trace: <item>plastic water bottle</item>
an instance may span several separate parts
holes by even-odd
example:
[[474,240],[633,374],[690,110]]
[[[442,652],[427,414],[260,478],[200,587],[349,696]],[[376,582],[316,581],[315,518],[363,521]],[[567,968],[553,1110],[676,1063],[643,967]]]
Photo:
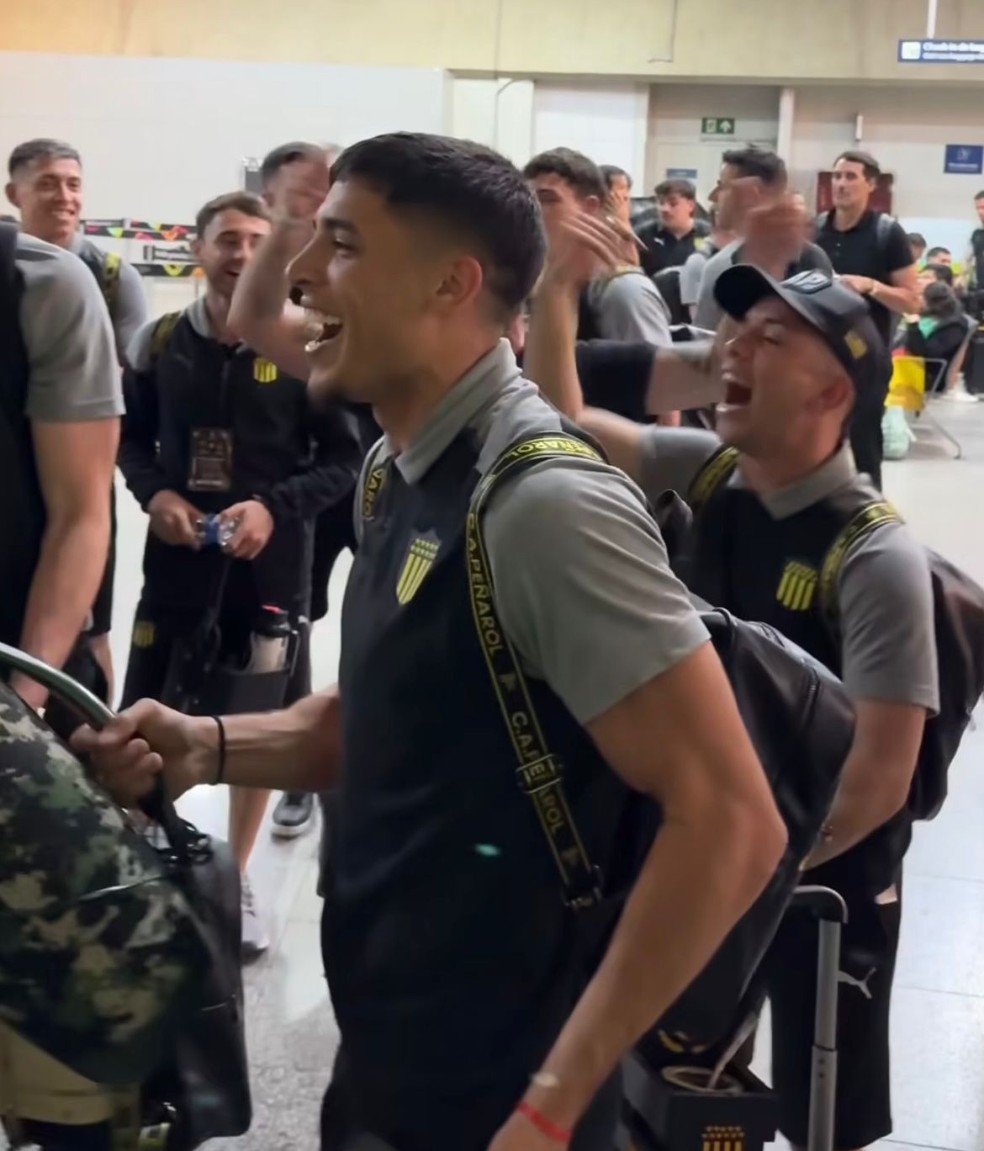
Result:
[[266,673],[282,671],[287,665],[292,629],[288,613],[282,609],[275,606],[265,605],[261,609],[250,638],[250,653],[248,662],[245,670],[253,673]]
[[202,518],[198,522],[198,531],[200,546],[225,548],[237,530],[239,522],[238,520],[222,520],[220,516],[216,514]]

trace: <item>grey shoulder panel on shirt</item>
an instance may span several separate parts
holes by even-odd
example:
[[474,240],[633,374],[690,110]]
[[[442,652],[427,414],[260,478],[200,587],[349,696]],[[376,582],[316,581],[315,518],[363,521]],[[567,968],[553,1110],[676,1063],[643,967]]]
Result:
[[672,668],[708,641],[707,632],[686,591],[670,568],[664,544],[639,490],[619,469],[573,457],[536,464],[492,496],[483,524],[500,621],[529,673],[546,681],[582,725],[590,722],[646,683]]
[[717,280],[724,271],[733,264],[734,256],[740,246],[740,241],[733,241],[707,260],[702,272],[697,298],[696,312],[694,321],[697,326],[709,330],[717,330],[724,313],[715,300],[714,291]]
[[131,338],[125,350],[125,364],[136,371],[143,372],[148,371],[152,365],[152,357],[151,352],[154,333],[160,320],[160,316],[147,321],[140,326]]
[[842,678],[853,699],[917,705],[934,712],[939,708],[938,670],[932,585],[927,552],[905,523],[891,523],[878,528],[854,544],[845,558],[840,574],[837,603],[842,649]]
[[654,504],[660,495],[667,491],[676,491],[685,501],[695,477],[706,462],[721,446],[721,441],[715,433],[707,430],[683,427],[679,428],[646,425],[640,429],[640,476],[642,489],[650,503]]
[[20,311],[21,327],[30,365],[30,377],[26,410],[30,419],[46,422],[72,422],[113,418],[122,414],[123,402],[112,331],[99,284],[76,255],[20,233],[15,252],[15,263],[25,282]]
[[605,339],[646,342],[656,347],[670,346],[671,341],[669,308],[655,284],[640,270],[632,269],[608,278],[602,278],[593,282],[589,290],[589,301],[596,314],[598,326]]

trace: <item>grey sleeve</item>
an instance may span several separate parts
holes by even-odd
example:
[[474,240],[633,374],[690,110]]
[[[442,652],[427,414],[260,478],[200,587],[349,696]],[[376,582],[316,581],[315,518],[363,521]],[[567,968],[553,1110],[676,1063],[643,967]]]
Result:
[[530,672],[548,683],[580,723],[587,724],[647,682],[672,668],[708,641],[708,635],[681,582],[671,573],[662,539],[632,482],[616,470],[566,462],[540,465],[494,496],[485,518],[485,532],[500,622]]
[[142,372],[148,371],[152,365],[152,350],[153,336],[159,320],[146,320],[131,336],[124,351],[124,366],[128,366],[135,371]]
[[681,268],[679,279],[680,298],[682,304],[686,307],[694,307],[698,301],[702,276],[708,261],[707,257],[700,252],[695,252],[690,255]]
[[846,555],[837,592],[842,645],[842,679],[853,699],[919,705],[935,713],[940,705],[932,587],[927,554],[904,523],[883,526],[863,539]]
[[600,286],[595,303],[598,325],[603,338],[627,342],[644,342],[656,347],[667,347],[672,343],[669,310],[655,284],[645,275],[633,272],[615,276]]
[[639,443],[641,456],[640,469],[641,486],[647,498],[653,504],[664,491],[676,491],[685,501],[694,479],[704,464],[722,445],[715,433],[700,429],[683,427],[677,428],[646,425],[640,429]]
[[731,262],[732,247],[728,246],[706,261],[702,271],[696,304],[694,322],[696,326],[711,331],[716,331],[723,318],[723,313],[714,296],[714,291],[717,280],[724,268],[728,267]]
[[21,305],[21,326],[31,370],[25,411],[29,419],[42,422],[80,422],[116,418],[123,413],[122,388],[112,329],[101,289],[87,267],[70,252],[17,261],[25,281]]
[[137,333],[149,320],[149,310],[141,278],[131,264],[123,260],[120,266],[119,283],[114,315],[112,319],[116,340],[118,359],[122,365],[132,340]]

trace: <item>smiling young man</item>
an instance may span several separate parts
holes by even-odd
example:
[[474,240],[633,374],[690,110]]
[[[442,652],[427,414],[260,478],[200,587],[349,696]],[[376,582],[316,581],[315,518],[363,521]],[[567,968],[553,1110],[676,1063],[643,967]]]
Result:
[[[27,234],[73,253],[85,263],[98,283],[110,315],[120,365],[131,339],[148,318],[148,308],[140,276],[128,262],[96,245],[79,231],[83,200],[83,170],[80,154],[71,145],[58,140],[39,138],[22,143],[12,151],[8,163],[7,199],[19,209],[21,229]],[[88,644],[106,678],[106,699],[113,700],[115,693],[109,635],[112,623],[116,520],[115,497],[111,497],[111,517],[113,522],[110,551],[106,572],[93,608]]]
[[[836,1151],[854,1151],[890,1133],[889,1005],[899,933],[902,862],[912,825],[905,807],[927,716],[939,707],[932,592],[926,553],[901,522],[889,521],[856,539],[843,555],[835,585],[836,627],[825,617],[820,574],[830,549],[854,515],[880,497],[856,469],[844,432],[859,394],[879,387],[885,354],[862,296],[816,272],[802,273],[780,284],[748,264],[728,269],[716,280],[716,299],[729,318],[719,334],[718,359],[696,372],[657,351],[648,396],[650,413],[681,405],[689,387],[695,405],[717,400],[717,432],[662,429],[584,407],[574,355],[576,302],[585,264],[576,251],[613,248],[596,221],[584,219],[569,226],[567,244],[541,280],[525,360],[549,397],[604,445],[611,459],[637,481],[653,502],[668,489],[684,495],[695,507],[694,550],[686,575],[691,591],[743,618],[768,622],[839,674],[855,701],[858,727],[829,824],[832,837],[809,860],[808,881],[833,887],[847,899],[850,917],[843,938],[842,968],[850,984],[840,997]],[[782,1101],[782,1131],[795,1147],[806,1147],[816,972],[816,926],[788,916],[770,951],[768,963],[773,1032],[773,1076]],[[722,454],[722,443],[738,453]]]
[[[236,192],[213,199],[200,210],[196,222],[195,252],[205,275],[205,293],[181,313],[149,323],[133,340],[124,377],[125,407],[119,462],[125,480],[150,519],[144,557],[144,584],[136,614],[122,702],[163,695],[175,649],[195,634],[227,571],[218,622],[229,651],[247,647],[265,604],[287,611],[302,635],[286,703],[310,693],[310,658],[307,642],[313,526],[316,515],[340,500],[349,502],[362,455],[348,418],[331,406],[315,411],[309,403],[303,382],[283,374],[235,337],[228,327],[228,312],[234,286],[271,226],[263,202],[248,192]],[[243,875],[243,947],[248,954],[268,947],[267,930],[244,875],[268,799],[262,792],[233,789],[230,800],[230,843]],[[218,515],[230,525],[231,537],[223,549],[201,546],[201,522],[208,515]]]
[[[292,787],[320,790],[339,783],[339,807],[321,941],[342,1044],[323,1112],[322,1148],[337,1151],[357,1134],[377,1136],[401,1151],[555,1151],[611,1151],[621,1096],[614,1078],[620,1059],[691,981],[767,882],[784,849],[785,833],[720,664],[683,589],[668,570],[664,548],[636,487],[580,446],[502,481],[483,520],[488,578],[476,579],[476,543],[466,540],[471,497],[496,460],[517,441],[557,439],[561,419],[521,375],[503,333],[528,297],[541,270],[543,240],[537,201],[514,165],[481,145],[426,135],[395,134],[354,145],[337,161],[316,234],[290,267],[310,314],[300,328],[281,312],[266,334],[286,359],[307,343],[311,393],[370,402],[386,434],[366,465],[358,504],[360,541],[343,608],[339,686],[278,716],[227,719],[222,767],[231,783],[266,788],[287,772]],[[590,849],[609,859],[618,847],[614,816],[633,787],[657,798],[665,815],[604,958],[592,977],[577,941],[583,928],[563,898],[578,886],[562,880],[533,805],[516,783],[519,769],[541,773],[547,761],[527,762],[528,732],[506,725],[487,662],[506,640],[522,663],[534,708],[546,743],[563,759],[562,780],[545,780],[554,813],[563,793]],[[217,726],[143,702],[104,732],[82,740],[117,787],[130,792],[163,766],[174,789],[217,778]]]

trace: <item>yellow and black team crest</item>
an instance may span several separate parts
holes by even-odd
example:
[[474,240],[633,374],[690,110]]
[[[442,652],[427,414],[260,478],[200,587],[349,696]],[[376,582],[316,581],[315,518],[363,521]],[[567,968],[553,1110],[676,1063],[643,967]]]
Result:
[[440,547],[440,541],[432,531],[425,535],[414,538],[410,544],[396,586],[396,597],[399,604],[405,605],[413,599],[434,563]]
[[264,358],[258,357],[254,360],[253,369],[254,380],[260,383],[267,384],[275,382],[278,378],[279,372],[275,364]]
[[776,594],[776,600],[789,611],[804,612],[812,608],[815,600],[818,583],[818,572],[813,568],[799,561],[787,561]]
[[152,621],[146,620],[136,620],[133,629],[131,642],[133,647],[137,649],[148,649],[154,645],[156,638],[156,630],[155,625]]
[[745,1145],[745,1130],[739,1126],[722,1126],[708,1126],[703,1130],[702,1151],[744,1151]]

